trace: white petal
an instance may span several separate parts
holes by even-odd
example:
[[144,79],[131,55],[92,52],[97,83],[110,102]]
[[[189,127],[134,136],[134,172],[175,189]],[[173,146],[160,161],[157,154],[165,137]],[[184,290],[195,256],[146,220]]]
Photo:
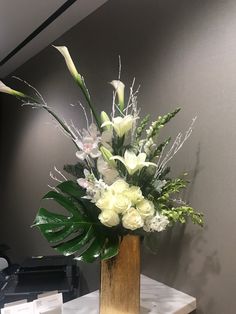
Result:
[[125,161],[125,165],[126,163],[127,168],[134,169],[137,167],[137,163],[138,163],[137,157],[134,152],[127,150],[126,151],[124,155]]
[[111,82],[110,83],[114,88],[115,90],[120,89],[122,89],[120,90],[124,89],[125,86],[123,82],[119,80],[114,80]]
[[52,46],[55,48],[61,53],[65,60],[68,68],[73,77],[76,79],[78,76],[79,75],[72,59],[69,52],[67,47],[65,46]]
[[96,158],[100,156],[101,154],[101,152],[96,148],[95,148],[91,150],[90,155],[92,158]]
[[106,122],[102,123],[101,127],[103,128],[104,127],[109,125],[113,125],[114,124],[110,121],[104,121]]
[[1,80],[0,82],[0,92],[7,93],[8,94],[12,94],[12,89],[4,84]]
[[113,134],[112,130],[110,129],[111,130],[107,130],[103,132],[102,131],[101,141],[104,142],[111,142]]
[[96,138],[99,132],[98,131],[97,127],[93,122],[89,127],[88,132],[89,130],[89,132],[93,138]]
[[143,165],[146,166],[153,166],[157,167],[157,164],[156,164],[152,162],[143,162]]
[[87,187],[89,183],[86,179],[82,178],[81,178],[77,179],[78,186],[79,185],[83,188],[87,188]]
[[145,162],[146,158],[146,154],[145,153],[141,153],[137,156],[138,160],[138,163],[142,163]]
[[124,158],[119,156],[113,156],[109,158],[111,159],[109,160],[116,160],[116,159],[120,161],[125,165],[126,165],[125,162]]

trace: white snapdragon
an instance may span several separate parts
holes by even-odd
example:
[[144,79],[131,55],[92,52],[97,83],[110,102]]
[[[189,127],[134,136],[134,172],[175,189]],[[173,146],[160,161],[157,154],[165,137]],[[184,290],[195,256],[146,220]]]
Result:
[[119,155],[111,157],[111,160],[118,160],[122,162],[125,166],[129,174],[132,175],[137,171],[142,169],[144,167],[151,166],[155,166],[156,168],[156,164],[151,162],[146,162],[146,154],[144,153],[139,153],[137,156],[133,151],[129,150],[126,150],[124,154],[124,157],[118,156]]
[[169,221],[167,217],[161,214],[157,213],[156,213],[154,217],[147,218],[143,227],[143,229],[147,232],[153,232],[155,231],[160,232],[165,230],[169,223]]
[[133,230],[143,227],[144,223],[144,221],[138,211],[138,210],[132,207],[123,215],[122,220],[122,224],[124,228],[128,229]]
[[[157,120],[151,123],[151,125],[146,131],[147,136],[150,137],[152,136],[154,130],[158,125],[159,122],[161,118],[161,116],[159,116]],[[159,125],[159,128],[161,128],[165,125]]]
[[118,178],[119,174],[117,170],[106,162],[101,155],[97,160],[97,168],[99,172],[102,176],[105,183],[109,185],[111,184]]
[[145,153],[148,155],[150,154],[152,150],[156,148],[156,144],[154,143],[152,138],[148,139],[150,140],[147,140],[143,147]]

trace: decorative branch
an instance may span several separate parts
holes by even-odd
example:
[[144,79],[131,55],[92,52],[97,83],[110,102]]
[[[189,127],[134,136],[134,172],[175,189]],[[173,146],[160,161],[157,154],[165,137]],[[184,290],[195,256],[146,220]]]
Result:
[[183,145],[190,136],[193,130],[193,126],[197,118],[198,117],[196,117],[192,119],[192,122],[189,128],[186,132],[184,138],[183,137],[182,133],[179,133],[176,138],[170,149],[167,153],[163,160],[161,162],[162,153],[159,159],[159,164],[157,170],[155,174],[155,177],[158,177],[162,172],[167,164],[182,147]]

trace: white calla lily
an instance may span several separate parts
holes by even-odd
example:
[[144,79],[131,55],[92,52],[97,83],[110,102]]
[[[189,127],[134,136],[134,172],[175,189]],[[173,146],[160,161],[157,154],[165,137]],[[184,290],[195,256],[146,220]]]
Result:
[[83,77],[78,72],[71,57],[67,47],[65,46],[54,46],[53,44],[53,47],[57,49],[62,55],[64,58],[69,71],[74,79],[81,89],[84,95],[91,110],[96,121],[96,123],[100,130],[100,120],[91,102],[89,93],[84,81]]
[[124,109],[124,91],[125,87],[124,83],[119,80],[114,80],[111,82],[110,83],[114,88],[117,94],[119,105],[120,110],[123,111]]
[[124,158],[120,156],[114,156],[109,159],[114,160],[118,160],[122,162],[125,166],[129,174],[132,175],[137,171],[142,169],[143,167],[154,166],[158,166],[154,163],[150,162],[146,162],[146,154],[144,153],[139,153],[137,156],[133,151],[127,150],[126,150],[124,154]]
[[81,76],[78,72],[71,57],[67,47],[65,46],[52,46],[55,48],[61,53],[65,60],[67,66],[71,74],[74,78],[76,80],[81,80]]
[[1,81],[0,82],[0,92],[12,95],[19,97],[25,97],[25,94],[22,93],[11,88],[6,85]]

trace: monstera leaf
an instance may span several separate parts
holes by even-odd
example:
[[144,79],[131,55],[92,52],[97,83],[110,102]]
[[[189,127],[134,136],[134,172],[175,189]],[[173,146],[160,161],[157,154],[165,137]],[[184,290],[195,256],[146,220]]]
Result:
[[102,225],[97,218],[99,211],[97,207],[90,202],[81,198],[84,194],[83,190],[74,181],[65,181],[57,186],[55,191],[48,192],[43,198],[43,200],[52,200],[63,207],[68,213],[68,215],[59,214],[48,210],[42,207],[38,212],[33,226],[38,227],[41,232],[55,250],[65,255],[70,255],[75,254],[76,259],[91,263],[97,259],[108,259],[118,254],[119,246],[119,236],[109,228]]

